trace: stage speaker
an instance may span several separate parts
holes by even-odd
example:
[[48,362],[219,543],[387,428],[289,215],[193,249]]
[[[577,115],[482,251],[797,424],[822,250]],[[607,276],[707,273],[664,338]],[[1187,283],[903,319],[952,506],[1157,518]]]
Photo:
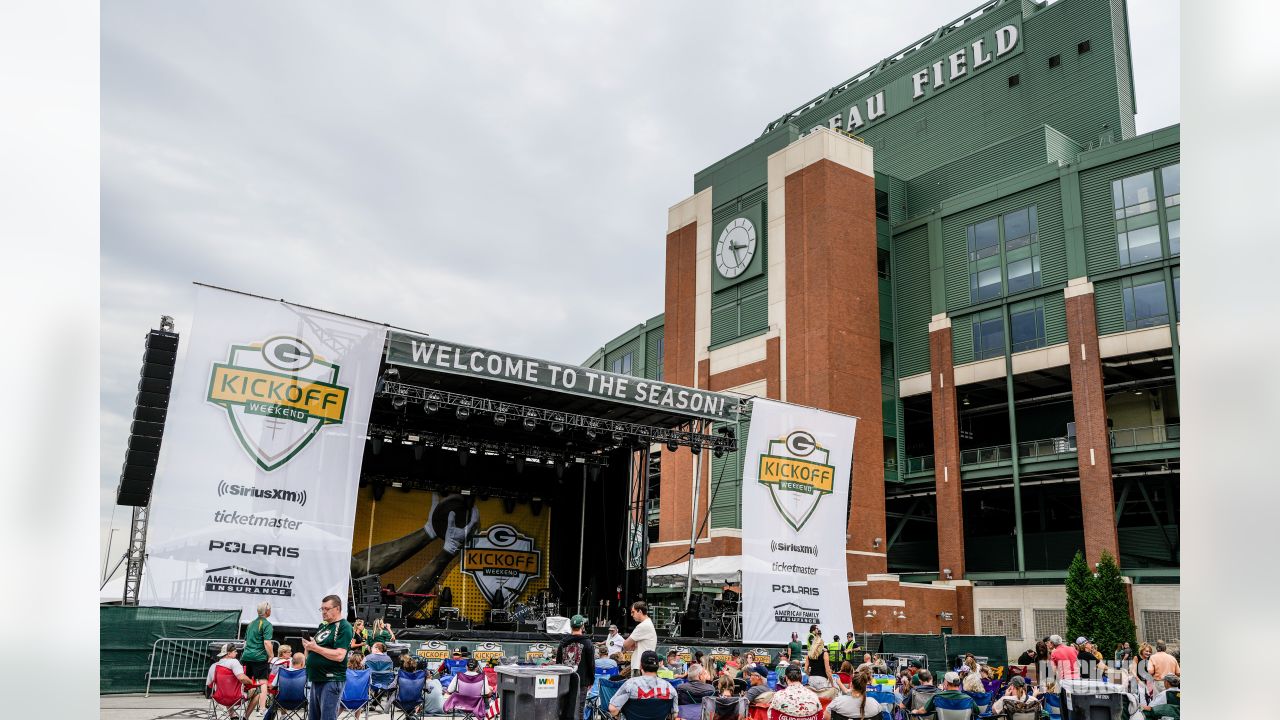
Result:
[[471,624],[468,619],[450,619],[444,621],[444,630],[471,630]]
[[365,620],[366,625],[371,624],[377,618],[384,617],[388,606],[382,604],[373,603],[369,604],[359,604],[355,605],[355,614],[356,618]]
[[363,605],[380,603],[381,598],[380,594],[381,584],[379,575],[369,575],[353,579],[352,586],[353,600],[356,605]]
[[388,620],[399,620],[403,619],[403,605],[388,605],[385,617]]
[[679,626],[679,632],[682,637],[694,637],[698,635],[701,628],[701,620],[696,612],[686,612],[681,615]]
[[486,625],[485,629],[498,632],[515,632],[517,628],[517,623],[509,621],[505,622],[497,622],[491,621]]
[[172,384],[179,335],[167,330],[151,330],[146,337],[143,360],[132,422],[124,461],[117,490],[117,505],[144,507],[148,505],[157,465]]
[[718,620],[710,619],[701,619],[701,630],[700,637],[708,639],[720,637],[720,624]]
[[516,627],[517,632],[527,633],[540,632],[540,628],[538,623],[526,622],[517,622]]

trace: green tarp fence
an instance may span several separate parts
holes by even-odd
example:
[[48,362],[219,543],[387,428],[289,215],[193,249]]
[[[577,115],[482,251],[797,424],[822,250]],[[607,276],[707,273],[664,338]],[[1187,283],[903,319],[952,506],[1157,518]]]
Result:
[[1004,667],[1008,665],[1006,636],[964,635],[951,635],[946,637],[946,645],[948,661],[954,668],[956,664],[955,658],[971,652],[976,656],[986,656],[988,660],[987,664],[994,667]]
[[995,667],[1007,666],[1007,645],[1005,636],[967,635],[884,634],[880,650],[890,653],[913,653],[927,655],[929,670],[937,677],[958,665],[956,658],[970,652],[977,656],[988,657],[988,664]]
[[[217,611],[145,607],[100,606],[100,694],[142,693],[146,689],[147,675],[153,643],[162,637],[219,639],[239,637],[239,610]],[[200,690],[202,682],[157,681],[151,685],[151,692],[190,692]]]
[[947,670],[946,650],[944,636],[940,635],[886,633],[882,637],[881,652],[900,654],[923,654],[927,656],[929,670],[936,675]]

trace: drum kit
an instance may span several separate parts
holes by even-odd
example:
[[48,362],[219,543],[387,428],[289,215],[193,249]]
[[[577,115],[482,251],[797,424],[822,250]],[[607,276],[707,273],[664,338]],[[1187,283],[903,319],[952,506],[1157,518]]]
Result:
[[553,600],[549,592],[544,590],[530,598],[530,603],[518,602],[511,605],[511,616],[517,623],[534,624],[539,624],[547,617],[552,617],[560,615],[560,604]]

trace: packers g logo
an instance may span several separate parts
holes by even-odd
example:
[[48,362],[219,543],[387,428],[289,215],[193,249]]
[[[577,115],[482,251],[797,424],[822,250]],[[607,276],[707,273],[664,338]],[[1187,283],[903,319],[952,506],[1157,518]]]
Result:
[[291,336],[276,336],[259,343],[230,346],[227,363],[214,363],[208,389],[207,401],[225,410],[234,434],[247,454],[264,470],[272,472],[296,456],[325,426],[342,424],[349,388],[337,385],[340,367],[317,355],[305,341]]
[[812,515],[822,498],[833,492],[835,467],[828,463],[830,452],[821,447],[810,432],[797,430],[782,438],[770,441],[768,453],[760,455],[759,482],[767,487],[777,510],[792,528],[799,531]]
[[541,552],[537,549],[533,538],[522,534],[515,528],[506,524],[496,524],[470,538],[463,552],[461,571],[470,576],[491,607],[500,607],[508,601],[518,597],[530,580],[541,575]]

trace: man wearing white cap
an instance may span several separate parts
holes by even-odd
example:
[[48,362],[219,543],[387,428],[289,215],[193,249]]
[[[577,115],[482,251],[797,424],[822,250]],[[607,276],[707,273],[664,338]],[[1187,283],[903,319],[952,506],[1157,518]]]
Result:
[[235,644],[227,643],[221,646],[217,661],[209,668],[206,679],[206,686],[213,686],[217,666],[227,667],[246,687],[257,685],[255,681],[247,676],[243,666],[238,659],[239,649]]

